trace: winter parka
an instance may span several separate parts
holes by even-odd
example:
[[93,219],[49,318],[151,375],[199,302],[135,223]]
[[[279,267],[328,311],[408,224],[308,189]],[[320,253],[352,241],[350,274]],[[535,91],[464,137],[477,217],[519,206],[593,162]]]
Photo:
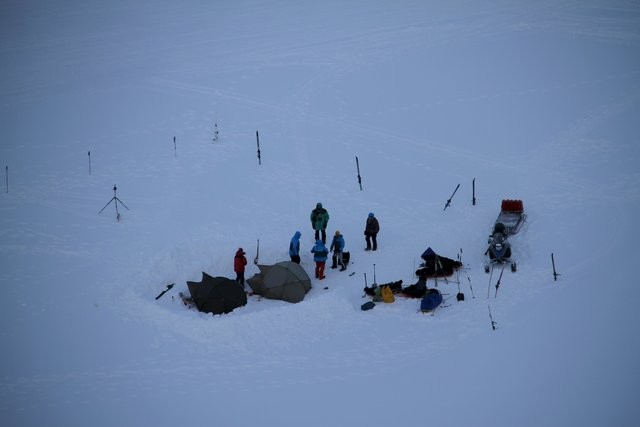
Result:
[[317,240],[315,246],[311,249],[311,253],[315,254],[314,255],[314,261],[317,262],[326,262],[328,255],[329,252],[326,247],[322,241],[323,240]]
[[330,250],[336,252],[343,252],[343,250],[345,246],[345,242],[343,236],[340,234],[336,234],[333,238],[332,242],[330,246]]
[[323,208],[321,203],[317,203],[316,208],[311,212],[310,219],[312,226],[314,230],[321,230],[326,229],[328,223],[329,217],[328,211],[324,208]]
[[301,231],[296,231],[290,242],[289,253],[290,256],[299,256]]
[[370,213],[366,221],[365,231],[365,235],[374,235],[378,233],[380,228],[379,223],[377,219],[374,215],[373,213]]
[[239,273],[244,273],[245,267],[247,264],[247,260],[245,256],[245,253],[242,248],[239,248],[235,255],[234,260],[234,272]]

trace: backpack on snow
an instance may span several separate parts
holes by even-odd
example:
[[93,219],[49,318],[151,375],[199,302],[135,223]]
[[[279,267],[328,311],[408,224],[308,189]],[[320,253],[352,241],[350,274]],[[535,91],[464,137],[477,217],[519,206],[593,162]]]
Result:
[[391,289],[389,286],[381,286],[381,294],[382,300],[386,303],[392,303],[396,300]]
[[386,285],[378,286],[374,288],[368,288],[373,290],[374,294],[373,298],[373,302],[380,302],[391,303],[395,301],[395,298],[392,291],[390,287]]
[[[350,259],[350,252],[342,252],[342,261],[345,267],[346,267],[349,265]],[[337,264],[337,256],[335,252],[334,252],[332,256],[332,260],[334,266],[335,265]]]

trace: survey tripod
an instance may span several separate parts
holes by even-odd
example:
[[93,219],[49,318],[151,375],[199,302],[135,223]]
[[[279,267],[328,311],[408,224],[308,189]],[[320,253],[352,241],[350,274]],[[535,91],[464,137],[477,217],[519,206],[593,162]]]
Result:
[[118,202],[128,210],[130,209],[116,196],[117,188],[115,184],[114,185],[113,190],[114,194],[111,200],[100,210],[99,214],[103,212],[106,208],[107,206],[113,202],[114,202],[116,211],[116,220],[119,221],[120,219],[120,214],[118,208]]

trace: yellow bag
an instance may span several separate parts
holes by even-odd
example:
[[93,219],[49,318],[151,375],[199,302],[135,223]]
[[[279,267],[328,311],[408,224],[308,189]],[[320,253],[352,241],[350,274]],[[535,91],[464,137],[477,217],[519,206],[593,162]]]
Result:
[[389,286],[384,286],[382,287],[381,288],[381,292],[382,298],[385,303],[392,303],[396,300],[391,289]]

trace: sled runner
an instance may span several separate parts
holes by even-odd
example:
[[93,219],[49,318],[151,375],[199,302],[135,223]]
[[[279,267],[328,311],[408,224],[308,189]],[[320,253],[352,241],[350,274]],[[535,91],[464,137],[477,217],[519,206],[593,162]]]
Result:
[[522,200],[502,200],[501,210],[495,222],[490,236],[488,240],[489,245],[485,253],[489,256],[489,260],[485,265],[484,269],[486,273],[489,273],[492,264],[510,263],[511,269],[514,273],[517,267],[515,261],[511,260],[512,252],[510,243],[508,240],[509,236],[518,233],[526,218],[524,211]]

